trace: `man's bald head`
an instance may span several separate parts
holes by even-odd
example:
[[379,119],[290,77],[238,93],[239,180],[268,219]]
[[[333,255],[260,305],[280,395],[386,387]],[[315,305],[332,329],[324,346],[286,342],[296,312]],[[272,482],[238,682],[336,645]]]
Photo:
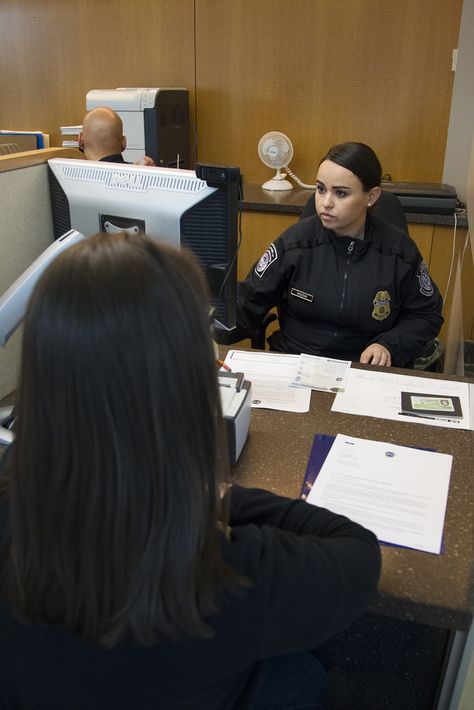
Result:
[[121,153],[126,148],[126,140],[123,134],[123,126],[122,121],[116,112],[109,108],[105,107],[100,107],[92,110],[84,116],[82,131],[79,135],[79,145],[84,151],[87,158],[93,160],[99,160],[110,155]]

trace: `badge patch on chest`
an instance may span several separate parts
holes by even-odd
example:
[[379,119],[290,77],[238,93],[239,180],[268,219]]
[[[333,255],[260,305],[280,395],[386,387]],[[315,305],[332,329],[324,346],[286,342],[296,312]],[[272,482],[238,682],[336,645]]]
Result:
[[277,260],[278,256],[276,248],[273,242],[264,253],[255,267],[255,272],[257,276],[261,278],[265,272],[272,263]]
[[290,295],[308,302],[308,303],[312,303],[314,300],[314,295],[293,287],[290,291]]
[[378,291],[375,296],[373,302],[374,308],[372,312],[372,317],[376,320],[381,321],[385,319],[390,315],[391,311],[390,304],[391,298],[388,291]]
[[419,268],[417,276],[418,276],[420,287],[420,293],[423,295],[428,297],[433,295],[434,291],[432,283],[429,274],[427,266],[424,261],[422,261]]

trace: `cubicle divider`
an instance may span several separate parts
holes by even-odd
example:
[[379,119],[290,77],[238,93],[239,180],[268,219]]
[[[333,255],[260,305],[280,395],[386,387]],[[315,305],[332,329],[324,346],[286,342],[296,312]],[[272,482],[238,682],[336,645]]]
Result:
[[[47,171],[47,159],[55,157],[78,158],[82,155],[77,149],[54,148],[13,154],[0,157],[0,202],[1,218],[0,241],[0,296],[8,288],[54,239]],[[0,351],[0,400],[16,389],[21,343],[21,327]]]

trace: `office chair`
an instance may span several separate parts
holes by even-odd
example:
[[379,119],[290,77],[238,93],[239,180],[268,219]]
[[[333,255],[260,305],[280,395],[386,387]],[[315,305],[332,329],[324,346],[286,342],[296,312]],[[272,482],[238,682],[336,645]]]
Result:
[[[400,228],[408,234],[408,226],[402,204],[396,195],[390,192],[382,190],[379,198],[371,209],[371,213],[383,220]],[[436,338],[427,343],[421,356],[405,367],[413,369],[442,372],[442,359],[444,351],[444,345]],[[262,321],[262,327],[258,334],[251,338],[251,346],[255,349],[265,349],[267,327],[279,317],[276,312],[269,312]],[[313,194],[307,201],[302,213],[300,219],[316,215],[315,200]]]

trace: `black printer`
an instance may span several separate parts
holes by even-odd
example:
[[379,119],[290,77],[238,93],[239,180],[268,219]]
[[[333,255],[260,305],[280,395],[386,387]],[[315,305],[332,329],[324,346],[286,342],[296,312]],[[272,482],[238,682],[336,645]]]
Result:
[[433,183],[401,182],[387,181],[382,181],[381,188],[386,191],[394,193],[399,199],[403,207],[405,212],[417,213],[440,214],[453,215],[457,205],[457,194],[455,189],[452,185]]

